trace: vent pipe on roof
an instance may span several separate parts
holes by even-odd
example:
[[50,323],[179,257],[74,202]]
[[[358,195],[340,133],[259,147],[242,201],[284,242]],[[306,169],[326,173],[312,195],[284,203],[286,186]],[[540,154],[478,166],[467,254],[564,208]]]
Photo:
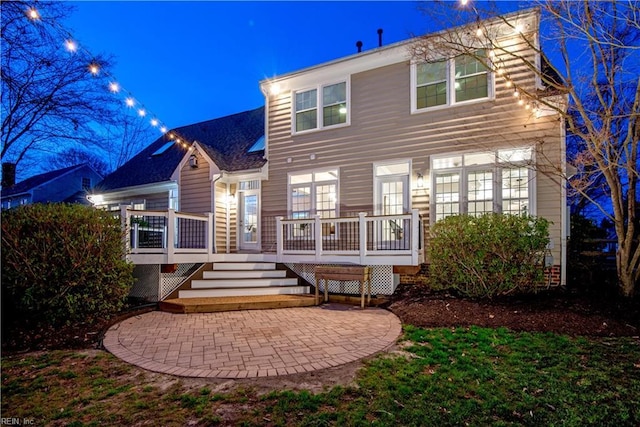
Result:
[[9,162],[3,162],[2,165],[2,173],[1,184],[2,188],[7,188],[11,187],[15,185],[16,169],[16,164]]
[[380,48],[382,45],[382,37],[383,29],[381,28],[377,30],[378,38],[378,44]]
[[363,42],[361,41],[357,41],[356,44],[358,50],[356,51],[359,53],[363,52],[362,51]]

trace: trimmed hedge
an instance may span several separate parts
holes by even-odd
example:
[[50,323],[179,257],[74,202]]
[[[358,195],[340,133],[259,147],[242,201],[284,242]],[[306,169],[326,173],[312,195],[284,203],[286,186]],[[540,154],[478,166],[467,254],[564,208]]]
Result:
[[544,251],[549,242],[548,229],[549,222],[543,218],[502,214],[486,214],[478,217],[465,215],[447,217],[433,225],[428,250],[430,262],[430,279],[432,288],[438,290],[448,289],[468,297],[489,297],[534,289],[535,284],[543,281]]
[[2,299],[3,317],[11,322],[24,323],[32,326],[72,324],[78,322],[91,324],[116,314],[121,310],[134,280],[132,275],[133,265],[125,261],[123,255],[123,233],[118,219],[106,212],[79,205],[57,204],[33,204],[2,212],[1,220],[2,234],[1,254],[2,270]]

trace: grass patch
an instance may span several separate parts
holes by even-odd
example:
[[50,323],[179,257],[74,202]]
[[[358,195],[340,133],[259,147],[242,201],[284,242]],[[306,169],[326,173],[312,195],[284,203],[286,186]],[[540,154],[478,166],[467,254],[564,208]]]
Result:
[[191,389],[178,382],[165,389],[158,384],[158,378],[100,352],[87,355],[71,351],[15,356],[2,359],[2,416],[33,418],[40,424],[89,425],[118,425],[141,424],[152,419],[155,425],[273,425],[278,426],[317,425],[400,425],[491,425],[640,426],[640,343],[633,339],[595,339],[575,338],[547,333],[515,333],[505,329],[471,328],[424,329],[406,326],[403,347],[411,356],[383,356],[372,359],[360,370],[354,387],[335,387],[323,393],[278,391],[259,396],[254,389],[239,387],[228,393],[215,393],[209,385]]

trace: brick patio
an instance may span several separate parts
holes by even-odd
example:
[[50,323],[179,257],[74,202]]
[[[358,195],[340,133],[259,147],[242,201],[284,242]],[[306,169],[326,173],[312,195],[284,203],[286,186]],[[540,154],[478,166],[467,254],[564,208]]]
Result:
[[152,371],[187,377],[245,378],[285,375],[313,371],[338,366],[381,352],[393,345],[401,332],[401,323],[395,315],[385,310],[374,308],[363,309],[339,304],[328,304],[320,307],[309,307],[193,314],[177,314],[155,311],[127,319],[107,330],[103,343],[106,349],[124,361]]

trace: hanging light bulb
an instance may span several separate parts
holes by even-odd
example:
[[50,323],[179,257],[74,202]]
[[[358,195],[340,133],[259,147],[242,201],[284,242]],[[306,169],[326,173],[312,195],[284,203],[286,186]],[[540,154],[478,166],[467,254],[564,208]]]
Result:
[[78,47],[76,43],[72,40],[71,41],[70,39],[65,41],[65,48],[70,52],[76,52]]
[[513,96],[515,97],[519,97],[520,95],[519,91],[517,89],[513,92]]
[[524,106],[524,101],[523,99],[519,99],[518,101],[518,105],[522,106],[523,104]]
[[460,0],[460,2],[462,6],[466,6],[468,4],[468,0]]
[[476,35],[477,37],[481,37],[483,34],[483,32],[481,28],[479,26],[476,31]]
[[120,88],[117,82],[111,82],[109,85],[109,90],[114,93],[117,93],[120,89]]
[[160,131],[163,133],[166,133],[167,132],[167,128],[165,126],[161,126],[163,127],[160,127]]
[[525,105],[525,109],[527,110],[531,109],[531,107],[530,103],[528,103]]
[[126,98],[125,102],[128,107],[133,107],[135,104],[135,102],[133,98],[129,97],[127,98]]
[[26,12],[27,16],[32,20],[36,20],[40,19],[40,16],[38,10],[33,7],[31,8],[29,8]]
[[95,63],[91,63],[88,68],[90,73],[94,75],[96,75],[100,72],[99,71],[100,68],[98,64],[94,62]]
[[151,122],[151,125],[155,127],[156,126],[158,125],[158,120],[154,118],[155,119],[151,119],[150,124]]
[[496,71],[498,75],[503,75],[504,73],[504,69],[501,67],[499,67]]
[[506,83],[506,87],[508,87],[508,88],[512,86],[512,84],[511,80],[507,80]]
[[144,117],[146,115],[146,111],[142,108],[138,110],[138,115],[142,117]]

